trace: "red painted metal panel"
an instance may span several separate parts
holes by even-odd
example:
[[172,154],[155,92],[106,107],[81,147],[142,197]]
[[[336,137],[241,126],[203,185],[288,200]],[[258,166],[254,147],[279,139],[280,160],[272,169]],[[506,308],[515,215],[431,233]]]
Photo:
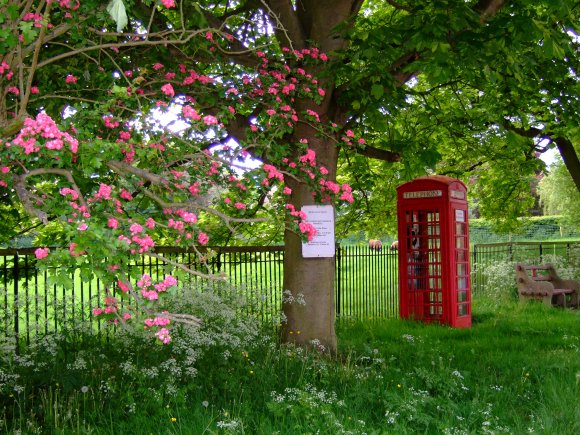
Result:
[[471,327],[471,300],[469,256],[467,190],[464,184],[459,180],[448,177],[436,176],[421,177],[398,187],[399,288],[400,314],[402,318],[408,318],[428,322],[435,322],[456,327]]

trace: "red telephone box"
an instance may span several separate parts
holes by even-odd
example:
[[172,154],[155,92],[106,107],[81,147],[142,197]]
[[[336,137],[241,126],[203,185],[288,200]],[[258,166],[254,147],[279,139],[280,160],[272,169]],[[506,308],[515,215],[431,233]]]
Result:
[[467,190],[465,184],[459,180],[444,176],[435,175],[420,177],[398,187],[399,291],[400,314],[402,318],[410,318],[426,322],[436,322],[456,327],[471,327],[471,301],[469,252]]

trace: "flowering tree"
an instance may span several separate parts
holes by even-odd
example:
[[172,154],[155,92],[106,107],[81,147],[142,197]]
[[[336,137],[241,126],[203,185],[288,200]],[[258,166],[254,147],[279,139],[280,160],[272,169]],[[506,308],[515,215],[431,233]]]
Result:
[[[532,66],[522,61],[538,43],[538,33],[512,41],[504,35],[508,26],[541,23],[553,50],[567,34],[561,30],[575,17],[566,1],[554,10],[523,4],[507,8],[503,1],[487,0],[440,5],[429,2],[388,2],[390,6],[360,0],[246,1],[122,1],[31,1],[22,3],[11,0],[1,7],[0,70],[1,185],[5,199],[17,203],[39,222],[54,225],[70,248],[64,251],[37,250],[37,257],[63,264],[70,261],[135,299],[162,341],[168,341],[168,320],[198,320],[155,311],[155,300],[176,283],[172,278],[155,284],[146,276],[128,276],[128,255],[152,255],[187,273],[198,273],[153,252],[152,248],[162,240],[181,246],[200,246],[210,242],[210,230],[218,220],[234,232],[242,224],[252,225],[266,217],[285,220],[284,288],[290,296],[284,306],[283,339],[306,345],[316,338],[326,349],[335,350],[333,297],[334,258],[302,258],[300,245],[316,233],[301,207],[316,203],[335,204],[357,200],[348,184],[336,182],[340,156],[353,163],[344,167],[361,188],[363,200],[374,184],[366,184],[361,157],[391,164],[402,159],[418,168],[434,167],[440,156],[427,135],[415,142],[385,141],[385,134],[398,130],[383,119],[402,113],[422,94],[408,84],[412,78],[423,79],[435,90],[458,83],[481,84],[479,57],[498,72],[505,66],[503,47],[512,43],[516,65],[529,71]],[[530,119],[508,116],[514,108],[498,103],[505,100],[500,94],[487,106],[502,114],[495,125],[518,129]],[[121,313],[117,300],[111,295],[95,313],[124,321],[135,313]],[[509,83],[523,92],[532,88],[523,78]],[[491,86],[473,93],[473,97],[496,94]],[[248,156],[263,162],[258,168],[248,170]],[[418,119],[438,119],[427,112]],[[544,60],[555,57],[538,50]]]

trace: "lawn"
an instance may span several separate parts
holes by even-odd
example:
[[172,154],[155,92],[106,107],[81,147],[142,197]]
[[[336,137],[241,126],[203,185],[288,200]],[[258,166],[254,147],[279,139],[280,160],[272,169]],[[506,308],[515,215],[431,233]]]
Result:
[[139,434],[144,433],[207,434],[284,434],[443,433],[447,434],[496,433],[580,434],[580,311],[552,309],[539,304],[498,303],[478,296],[474,300],[473,328],[461,330],[397,320],[341,321],[338,325],[339,351],[335,358],[278,343],[272,333],[261,329],[258,323],[239,318],[231,304],[208,293],[191,301],[177,300],[175,308],[205,313],[206,323],[202,329],[177,328],[171,345],[159,346],[140,333],[89,335],[78,326],[64,327],[61,335],[48,336],[18,356],[12,352],[8,341],[2,343],[3,358],[0,367],[0,431],[8,433],[58,433]]

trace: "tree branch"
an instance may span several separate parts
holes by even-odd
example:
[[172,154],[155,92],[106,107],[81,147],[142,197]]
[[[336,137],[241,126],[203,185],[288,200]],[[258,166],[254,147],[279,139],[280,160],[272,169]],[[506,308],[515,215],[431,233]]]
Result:
[[261,0],[266,7],[268,15],[272,18],[275,23],[277,37],[281,45],[294,49],[293,47],[302,48],[306,46],[306,39],[303,28],[293,7],[289,0]]
[[398,162],[402,159],[399,153],[398,153],[373,147],[368,145],[363,148],[358,147],[356,150],[357,153],[367,157],[384,161],[389,162]]

